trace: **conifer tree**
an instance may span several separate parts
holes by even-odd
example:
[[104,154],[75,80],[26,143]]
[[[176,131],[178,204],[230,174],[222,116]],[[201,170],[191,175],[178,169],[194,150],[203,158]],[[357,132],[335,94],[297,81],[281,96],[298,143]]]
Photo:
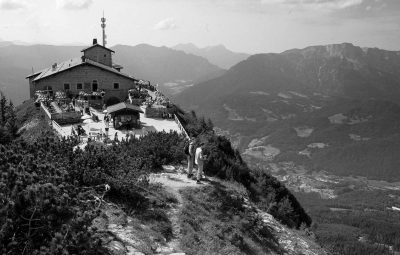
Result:
[[11,136],[15,136],[18,130],[17,121],[15,110],[15,108],[11,100],[6,110],[6,117],[5,126],[9,132]]
[[213,130],[214,126],[214,125],[211,119],[209,118],[208,117],[207,124],[209,130]]
[[3,125],[5,124],[6,116],[7,104],[7,100],[4,94],[0,91],[0,124]]

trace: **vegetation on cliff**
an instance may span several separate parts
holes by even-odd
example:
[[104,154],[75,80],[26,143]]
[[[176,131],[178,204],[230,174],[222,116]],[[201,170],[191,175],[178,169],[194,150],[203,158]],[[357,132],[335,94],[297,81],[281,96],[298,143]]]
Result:
[[188,133],[193,136],[196,136],[199,141],[202,141],[206,143],[205,152],[208,156],[204,169],[207,175],[217,176],[218,178],[239,182],[248,190],[253,201],[256,201],[260,207],[266,210],[283,223],[291,227],[299,228],[302,223],[308,226],[311,224],[311,219],[306,213],[297,200],[290,191],[275,178],[261,171],[254,170],[250,169],[242,159],[239,151],[233,149],[229,140],[222,136],[215,135],[213,131],[213,125],[210,120],[206,121],[203,117],[198,118],[194,112],[186,113],[179,111],[178,117],[185,126]]
[[[180,164],[186,158],[183,151],[184,137],[175,133],[152,133],[139,138],[134,138],[107,146],[90,142],[83,151],[77,147],[78,142],[75,138],[61,139],[50,130],[46,130],[33,140],[27,140],[29,132],[37,133],[37,129],[25,127],[19,137],[14,137],[0,145],[0,249],[2,253],[15,254],[106,254],[101,237],[91,223],[100,213],[99,209],[104,201],[110,201],[119,205],[131,214],[142,215],[143,219],[152,222],[152,227],[163,235],[167,241],[172,235],[170,223],[163,210],[175,201],[158,186],[147,183],[147,175],[160,169],[163,164]],[[298,227],[303,223],[309,225],[311,220],[290,192],[275,179],[267,175],[251,171],[243,162],[238,152],[233,150],[228,140],[213,134],[211,121],[199,127],[199,139],[207,142],[206,152],[210,155],[206,167],[208,174],[243,184],[252,199],[270,212],[283,223],[293,227]],[[29,117],[17,111],[17,116],[25,116],[27,122],[34,120],[42,121],[39,111],[22,107],[25,111],[34,113]],[[191,125],[200,125],[196,118],[191,118]],[[226,207],[235,211],[237,206],[233,205]],[[227,238],[229,242],[237,240]],[[223,198],[223,194],[217,195]]]

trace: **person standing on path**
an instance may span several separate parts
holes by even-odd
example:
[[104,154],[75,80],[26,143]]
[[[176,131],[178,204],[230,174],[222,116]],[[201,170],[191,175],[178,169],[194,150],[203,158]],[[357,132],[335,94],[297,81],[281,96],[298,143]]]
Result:
[[195,142],[194,138],[190,138],[189,140],[189,144],[185,148],[185,153],[187,156],[188,165],[187,170],[187,178],[191,178],[193,175],[193,168],[195,149]]
[[108,114],[106,114],[104,118],[105,128],[105,141],[109,140],[108,139],[109,128],[109,124],[110,120]]
[[201,180],[200,182],[203,172],[204,162],[206,159],[206,158],[203,152],[204,143],[202,142],[198,148],[196,149],[195,156],[195,163],[196,163],[198,167],[197,168],[197,177],[196,175],[197,182],[195,183],[200,184],[201,184]]

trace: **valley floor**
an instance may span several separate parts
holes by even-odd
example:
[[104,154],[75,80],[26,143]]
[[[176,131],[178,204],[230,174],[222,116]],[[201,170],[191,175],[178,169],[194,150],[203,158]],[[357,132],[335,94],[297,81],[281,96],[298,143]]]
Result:
[[398,222],[400,215],[400,183],[374,180],[365,177],[349,176],[337,176],[323,171],[317,172],[308,171],[305,167],[297,165],[293,162],[265,162],[263,170],[274,176],[292,190],[299,201],[313,220],[312,230],[316,235],[318,243],[334,254],[352,255],[357,254],[399,254],[400,235]]

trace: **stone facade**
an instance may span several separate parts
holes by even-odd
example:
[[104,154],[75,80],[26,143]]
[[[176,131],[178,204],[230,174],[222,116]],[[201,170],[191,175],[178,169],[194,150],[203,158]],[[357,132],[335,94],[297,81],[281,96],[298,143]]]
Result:
[[83,50],[84,54],[84,57],[94,61],[111,67],[112,65],[112,51],[99,45],[96,45]]
[[[35,92],[39,90],[49,90],[53,92],[60,91],[64,91],[68,94],[74,97],[78,95],[80,91],[84,91],[88,93],[95,91],[105,91],[104,103],[110,98],[115,97],[122,101],[126,100],[128,96],[128,90],[135,87],[136,81],[134,78],[120,72],[121,67],[113,68],[112,57],[113,51],[100,45],[94,39],[94,45],[82,50],[83,54],[82,61],[68,61],[59,65],[60,69],[54,69],[51,73],[51,68],[39,72],[26,77],[29,79],[30,95],[31,99],[35,96]],[[54,65],[53,68],[57,68],[57,64]]]
[[31,91],[31,98],[36,90],[46,90],[50,88],[54,91],[66,91],[73,95],[77,95],[81,91],[91,92],[92,91],[100,91],[104,90],[106,93],[104,98],[106,102],[109,97],[116,97],[121,100],[125,100],[128,96],[128,90],[134,88],[135,84],[134,80],[100,68],[98,67],[87,64],[88,65],[81,65],[47,77],[34,82],[30,81]]

